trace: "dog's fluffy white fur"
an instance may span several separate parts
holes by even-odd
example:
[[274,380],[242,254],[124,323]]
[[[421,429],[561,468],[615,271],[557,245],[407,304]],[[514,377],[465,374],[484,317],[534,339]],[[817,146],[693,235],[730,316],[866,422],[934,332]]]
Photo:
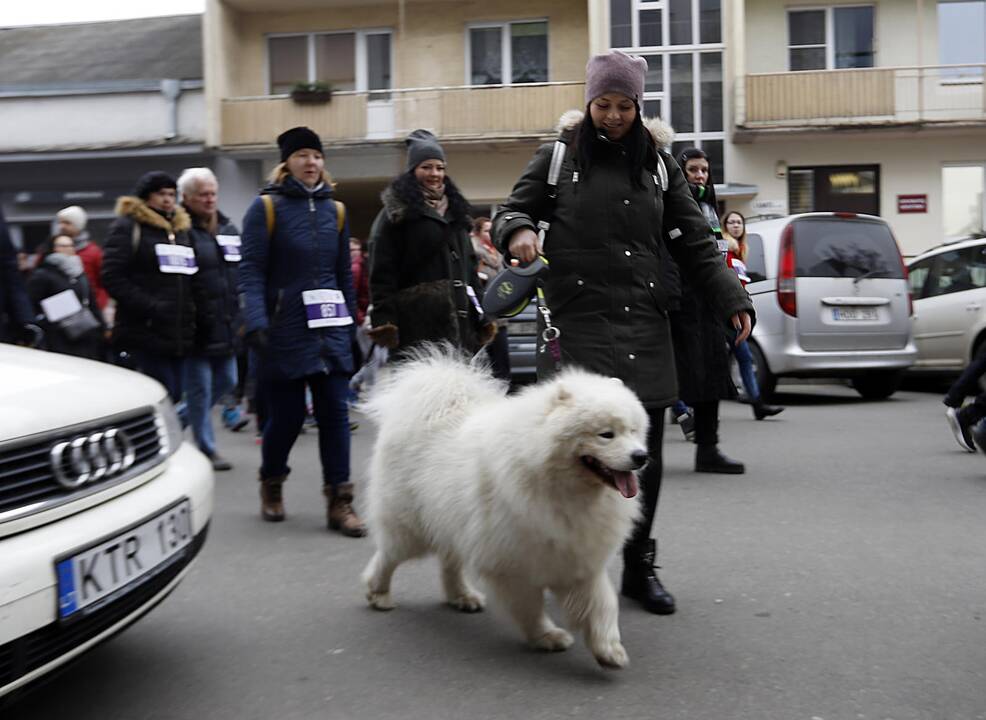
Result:
[[370,606],[384,611],[393,608],[390,579],[402,561],[432,553],[440,558],[446,601],[464,612],[483,610],[484,597],[466,581],[465,571],[486,583],[535,648],[554,651],[569,648],[573,637],[545,614],[544,593],[549,589],[560,599],[572,628],[581,630],[590,650],[602,666],[620,668],[629,663],[618,628],[618,599],[604,568],[615,551],[621,547],[639,513],[635,472],[646,462],[647,415],[636,395],[618,380],[572,369],[510,397],[488,371],[457,359],[449,348],[427,347],[382,378],[363,407],[380,425],[372,455],[366,516],[377,550],[362,574]]

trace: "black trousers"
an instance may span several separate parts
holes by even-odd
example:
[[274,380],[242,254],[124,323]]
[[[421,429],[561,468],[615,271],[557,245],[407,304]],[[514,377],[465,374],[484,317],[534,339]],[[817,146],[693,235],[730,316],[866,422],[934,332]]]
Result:
[[713,446],[718,445],[719,409],[719,400],[696,402],[693,406],[695,429],[695,441],[697,446]]
[[651,538],[652,527],[656,514],[663,473],[663,459],[662,454],[665,408],[648,409],[650,424],[647,441],[650,459],[647,465],[639,475],[639,479],[643,496],[643,515],[635,526],[630,538],[627,542],[628,546],[643,545]]
[[[986,353],[977,358],[974,358],[960,376],[950,388],[944,399],[946,405],[955,408],[963,408],[959,412],[960,419],[963,424],[973,425],[986,416],[986,392],[983,392],[979,384],[980,377],[986,372]],[[976,397],[972,404],[962,407],[965,398],[971,395]]]

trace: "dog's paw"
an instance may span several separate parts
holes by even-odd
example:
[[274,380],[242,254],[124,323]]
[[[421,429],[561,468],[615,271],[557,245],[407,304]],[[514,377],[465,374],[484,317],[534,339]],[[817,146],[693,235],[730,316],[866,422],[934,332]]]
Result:
[[384,611],[393,610],[396,606],[389,592],[381,592],[367,591],[366,598],[371,607],[377,610]]
[[457,598],[449,600],[449,605],[462,612],[469,613],[474,613],[483,611],[485,607],[485,599],[482,594],[473,591],[464,593]]
[[602,647],[593,649],[593,653],[598,663],[603,667],[611,669],[621,669],[629,666],[629,657],[623,645],[617,640],[602,646]]
[[572,635],[565,630],[557,627],[548,631],[542,635],[531,640],[531,645],[536,649],[544,651],[555,652],[563,651],[569,648],[574,642]]

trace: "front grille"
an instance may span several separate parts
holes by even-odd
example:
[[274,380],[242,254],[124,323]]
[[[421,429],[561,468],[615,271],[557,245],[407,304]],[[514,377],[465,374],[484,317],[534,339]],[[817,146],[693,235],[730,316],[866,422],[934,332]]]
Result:
[[173,580],[196,556],[204,544],[210,526],[206,525],[179,559],[129,592],[80,619],[64,624],[54,622],[22,637],[0,646],[0,689],[36,669],[60,657],[97,636],[145,604]]
[[[48,434],[42,440],[30,439],[23,443],[14,443],[0,450],[0,521],[7,514],[18,515],[18,510],[35,512],[88,495],[133,476],[163,461],[161,435],[153,410],[145,409],[138,413]],[[135,455],[133,465],[123,473],[110,475],[74,488],[69,488],[57,482],[50,455],[56,444],[82,436],[106,431],[114,427],[126,435],[132,443]]]

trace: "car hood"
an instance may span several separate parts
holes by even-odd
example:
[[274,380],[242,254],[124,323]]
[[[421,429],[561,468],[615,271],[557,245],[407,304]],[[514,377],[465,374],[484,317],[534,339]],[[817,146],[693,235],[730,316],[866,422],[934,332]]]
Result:
[[59,354],[0,344],[0,442],[85,422],[155,404],[164,399],[166,392],[162,385],[143,375],[107,364]]

